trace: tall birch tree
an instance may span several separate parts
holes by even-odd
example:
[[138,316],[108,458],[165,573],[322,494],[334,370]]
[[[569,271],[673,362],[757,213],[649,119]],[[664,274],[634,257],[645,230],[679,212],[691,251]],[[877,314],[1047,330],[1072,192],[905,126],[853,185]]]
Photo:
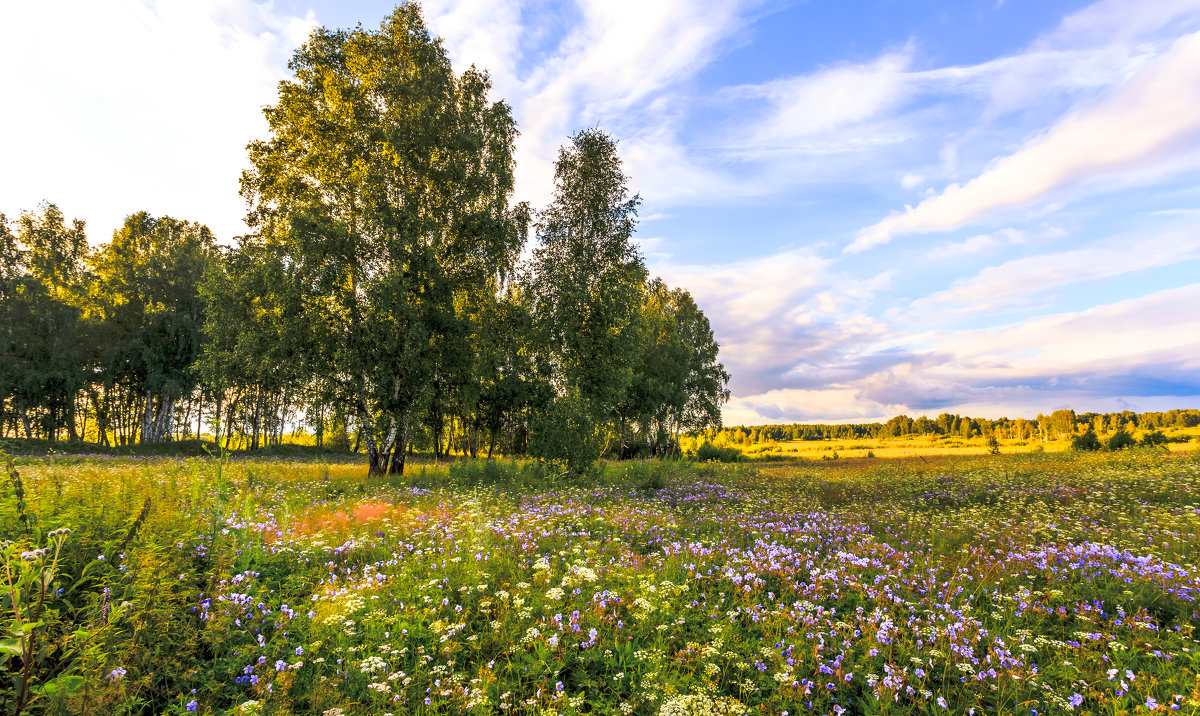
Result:
[[488,75],[473,68],[456,75],[440,41],[430,35],[417,4],[404,3],[375,30],[315,30],[289,63],[293,76],[279,85],[278,102],[265,110],[271,137],[249,145],[251,168],[243,176],[241,188],[251,207],[248,220],[260,241],[281,255],[311,328],[314,376],[355,418],[368,454],[371,473],[402,471],[405,448],[450,355],[470,329],[455,308],[457,297],[489,288],[496,277],[508,275],[523,244],[528,211],[522,206],[509,206],[513,185],[512,147],[517,131],[507,104],[490,101]]

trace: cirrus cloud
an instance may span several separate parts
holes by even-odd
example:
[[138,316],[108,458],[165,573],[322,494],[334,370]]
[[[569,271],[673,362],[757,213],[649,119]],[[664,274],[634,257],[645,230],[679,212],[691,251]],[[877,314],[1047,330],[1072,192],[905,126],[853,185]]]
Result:
[[1077,182],[1136,169],[1165,160],[1173,160],[1180,151],[1195,152],[1200,146],[1200,32],[1181,37],[1167,53],[1131,78],[1099,104],[1070,115],[1022,149],[995,161],[991,167],[964,185],[952,184],[939,194],[861,230],[845,251],[854,254],[885,243],[899,236],[956,229],[1002,209],[1025,206]]

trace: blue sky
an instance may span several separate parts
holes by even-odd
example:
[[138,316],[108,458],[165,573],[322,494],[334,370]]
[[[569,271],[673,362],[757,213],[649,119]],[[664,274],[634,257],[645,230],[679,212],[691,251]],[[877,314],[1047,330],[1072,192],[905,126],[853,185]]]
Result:
[[[1158,410],[1200,403],[1200,0],[783,1],[439,0],[423,6],[459,70],[473,63],[491,72],[496,95],[510,102],[520,128],[517,198],[546,204],[556,149],[577,129],[598,125],[618,137],[633,187],[644,199],[638,236],[651,271],[690,289],[713,322],[733,383],[726,423],[876,420],[900,413],[1029,416],[1067,406],[1080,410]],[[271,102],[291,52],[313,26],[376,25],[392,3],[223,0],[208,2],[81,1],[0,5],[0,87],[8,100],[0,118],[0,209],[11,216],[47,198],[87,221],[92,242],[106,241],[125,214],[141,209],[206,222],[224,239],[244,231],[237,184],[246,142],[265,133],[260,107]]]

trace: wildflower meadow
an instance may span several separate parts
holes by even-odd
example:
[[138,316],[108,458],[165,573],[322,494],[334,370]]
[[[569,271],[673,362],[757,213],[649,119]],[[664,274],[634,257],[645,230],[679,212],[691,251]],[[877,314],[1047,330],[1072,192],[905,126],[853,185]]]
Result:
[[405,476],[366,477],[362,464],[326,459],[23,458],[10,463],[0,522],[5,536],[1,706],[8,712],[66,714],[577,714],[1127,714],[1200,711],[1200,643],[1196,638],[1200,517],[1200,458],[1136,448],[1119,452],[753,463],[615,462],[598,465],[588,476],[564,480],[528,461],[467,461],[413,466]]

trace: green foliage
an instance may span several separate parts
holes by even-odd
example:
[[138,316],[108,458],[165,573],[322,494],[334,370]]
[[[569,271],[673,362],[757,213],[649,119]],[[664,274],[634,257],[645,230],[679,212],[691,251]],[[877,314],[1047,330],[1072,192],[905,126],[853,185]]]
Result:
[[1087,432],[1075,435],[1071,440],[1071,449],[1075,451],[1098,451],[1105,448],[1093,431],[1090,428]]
[[[685,289],[670,289],[659,279],[652,279],[646,286],[638,330],[640,334],[633,378],[624,397],[616,407],[620,437],[620,457],[629,457],[636,447],[646,446],[647,454],[663,455],[676,450],[680,432],[721,426],[720,406],[730,397],[727,387],[729,375],[717,360],[718,346],[706,318]],[[632,437],[635,426],[638,434]]]
[[1158,430],[1152,430],[1143,434],[1140,444],[1144,446],[1156,446],[1165,445],[1168,441],[1167,435]]
[[599,130],[586,130],[573,136],[571,146],[561,149],[555,167],[555,192],[551,206],[540,215],[537,230],[540,246],[534,250],[531,264],[523,282],[531,299],[532,326],[545,363],[553,367],[551,382],[557,386],[554,402],[537,423],[530,446],[531,454],[547,459],[564,459],[570,472],[581,472],[603,453],[616,412],[633,382],[639,341],[639,321],[646,271],[631,239],[640,198],[630,195],[614,140]]
[[14,235],[0,214],[0,334],[0,408],[9,401],[27,438],[36,432],[54,438],[63,427],[75,440],[75,399],[85,383],[85,328],[81,307],[85,301],[85,272],[88,249],[83,221],[75,220],[69,227],[62,212],[53,204],[44,204],[39,213],[22,213]]
[[0,462],[4,463],[6,475],[15,490],[14,507],[19,529],[7,535],[15,539],[0,539],[0,672],[11,678],[0,679],[0,702],[15,715],[50,702],[61,703],[79,691],[84,682],[83,677],[70,668],[72,661],[89,653],[92,632],[82,627],[74,628],[62,609],[58,586],[61,581],[60,560],[71,529],[63,527],[50,530],[43,539],[40,526],[29,514],[24,484],[11,456],[0,450]]
[[1105,446],[1107,450],[1114,451],[1128,448],[1137,445],[1137,440],[1129,433],[1124,430],[1116,430],[1109,438]]
[[714,461],[727,463],[742,461],[744,458],[740,450],[732,447],[719,447],[707,442],[699,446],[696,451],[695,460],[703,462]]
[[[286,397],[306,394],[311,338],[301,318],[300,298],[290,286],[284,259],[261,245],[247,240],[210,263],[199,288],[206,308],[203,329],[207,345],[195,368],[212,396],[225,398],[223,425],[219,414],[211,427],[219,442],[223,428],[227,446],[234,424],[249,424],[249,448],[255,449],[279,442],[270,438],[281,433]],[[323,415],[324,402],[318,395],[311,405],[314,414]],[[260,442],[259,434],[265,432],[269,439]]]
[[[155,217],[143,211],[127,216],[123,226],[114,233],[112,242],[101,247],[93,257],[94,299],[90,306],[95,332],[91,354],[101,389],[92,393],[103,443],[112,430],[127,442],[165,443],[172,433],[176,402],[191,395],[199,377],[193,367],[202,351],[202,325],[205,301],[198,288],[215,254],[215,239],[206,226],[169,217]],[[136,401],[125,402],[119,397],[124,391],[138,397]],[[131,434],[136,424],[138,435]]]
[[309,372],[329,399],[353,414],[366,445],[372,473],[400,469],[413,425],[432,401],[462,386],[473,368],[467,349],[472,323],[455,301],[494,290],[495,280],[509,275],[523,243],[528,210],[508,206],[513,184],[512,146],[517,132],[507,104],[487,100],[490,84],[486,74],[472,68],[456,76],[440,42],[429,34],[416,4],[398,6],[376,31],[316,29],[291,60],[292,78],[280,84],[278,103],[265,110],[272,138],[250,144],[251,169],[242,176],[243,193],[253,206],[249,218],[263,251],[274,252],[286,269],[278,290],[293,293],[308,351]]
[[0,687],[0,700],[11,708],[13,714],[20,714],[45,701],[70,699],[84,686],[84,677],[63,669],[63,661],[73,658],[91,635],[85,628],[64,633],[65,623],[61,616],[55,596],[59,582],[59,564],[63,546],[70,532],[66,527],[48,532],[46,547],[38,547],[26,541],[0,543],[0,563],[4,570],[0,582],[0,617],[6,625],[0,632],[0,669],[7,668],[12,676],[11,683]]
[[994,433],[989,433],[987,443],[988,453],[994,455],[1000,455],[1000,444],[998,439]]

